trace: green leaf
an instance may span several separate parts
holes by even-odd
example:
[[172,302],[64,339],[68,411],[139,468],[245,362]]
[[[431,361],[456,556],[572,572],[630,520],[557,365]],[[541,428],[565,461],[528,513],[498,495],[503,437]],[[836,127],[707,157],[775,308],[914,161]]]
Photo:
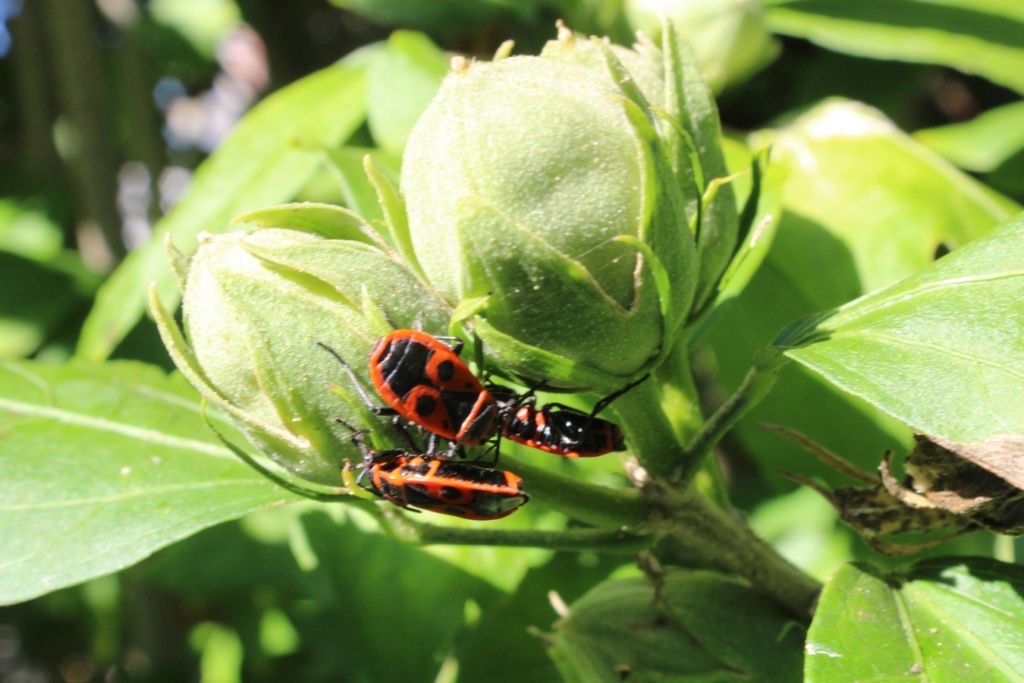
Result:
[[969,121],[914,132],[914,138],[958,166],[967,170],[979,172],[990,172],[1024,148],[1024,101],[1019,101],[986,111]]
[[775,343],[791,347],[786,354],[823,376],[827,381],[866,400],[919,431],[964,443],[982,441],[995,434],[1024,434],[1024,306],[1024,214],[991,233],[937,261],[932,267],[829,313],[810,318],[784,332]]
[[[310,681],[323,680],[424,682],[448,680],[437,673],[454,663],[449,652],[478,631],[472,617],[487,618],[510,608],[506,594],[486,578],[436,555],[437,547],[421,548],[379,530],[367,517],[346,506],[323,507],[309,504],[283,506],[254,513],[235,523],[218,525],[158,553],[132,574],[166,595],[179,596],[195,611],[218,614],[217,622],[240,630],[249,652],[261,649],[254,637],[255,611],[279,606],[298,633],[297,657],[271,663],[286,674],[280,680]],[[524,632],[518,635],[543,660],[544,654]],[[400,656],[395,656],[396,634],[415,633],[402,641]],[[514,664],[516,652],[494,644]],[[537,611],[551,612],[541,593]],[[504,548],[502,555],[512,558],[519,550]]]
[[97,366],[82,364],[61,367],[27,363],[0,365],[0,481],[0,523],[6,548],[0,561],[0,604],[14,603],[126,567],[164,546],[202,529],[267,505],[296,499],[234,458],[201,422],[196,394],[177,375],[169,378],[160,370],[139,363],[119,362]]
[[1024,10],[1017,0],[859,0],[855,2],[836,2],[832,0],[766,0],[766,15],[769,28],[775,32],[804,38],[833,50],[868,57],[945,65],[970,74],[978,75],[1020,92],[1024,92]]
[[[756,134],[752,147],[772,146],[768,177],[782,177],[782,216],[768,256],[747,287],[709,329],[706,346],[713,350],[721,384],[730,389],[738,385],[749,368],[753,354],[793,320],[812,313],[840,306],[871,290],[885,287],[932,264],[938,245],[958,246],[982,235],[1011,214],[979,184],[906,135],[876,111],[860,104],[835,100],[822,103],[780,129]],[[875,468],[883,451],[909,446],[909,430],[877,408],[844,392],[802,367],[782,372],[771,396],[741,421],[736,432],[769,472],[786,469],[822,477],[833,484],[846,483],[795,445],[756,427],[759,422],[779,424],[798,430],[869,470]],[[772,472],[765,483],[790,486]],[[734,159],[733,173],[749,165],[746,159]]]
[[777,605],[744,584],[709,571],[675,571],[662,578],[657,593],[652,582],[642,577],[604,582],[572,605],[568,616],[556,625],[557,632],[549,638],[549,650],[566,681],[587,683],[633,680],[710,681],[740,680],[784,682],[800,680],[801,659],[799,630],[791,627],[788,617]]
[[364,51],[288,86],[270,96],[253,109],[196,172],[186,196],[157,225],[149,242],[125,260],[101,289],[94,307],[84,326],[76,353],[80,357],[96,361],[104,360],[136,324],[146,308],[148,284],[155,280],[163,302],[177,301],[178,294],[163,246],[163,235],[169,232],[186,253],[192,252],[195,236],[204,231],[214,233],[226,231],[232,216],[261,207],[291,200],[325,163],[320,151],[340,146],[365,120],[365,63],[370,53]]
[[[375,681],[432,682],[441,679],[438,673],[445,655],[463,630],[468,605],[487,610],[500,601],[501,593],[484,580],[471,575],[423,550],[384,535],[361,532],[354,523],[340,527],[324,513],[304,516],[303,522],[311,553],[317,558],[317,578],[330,593],[332,613],[345,621],[348,640],[353,639],[362,672],[349,672],[345,679]],[[395,653],[395,638],[405,627],[416,628],[412,638],[401,638],[400,653]]]
[[861,681],[985,681],[989,683],[1021,682],[1024,669],[1024,651],[1020,646],[1020,625],[1024,617],[1024,569],[984,558],[938,558],[920,562],[907,571],[886,576],[862,564],[842,566],[825,588],[807,638],[805,676],[808,683],[841,683]]
[[368,124],[374,139],[384,150],[399,155],[403,150],[410,131],[424,109],[437,92],[448,69],[448,60],[443,52],[426,36],[415,31],[395,31],[389,38],[386,49],[374,57],[368,72],[367,109]]
[[[858,103],[832,100],[815,107],[783,129],[756,134],[754,147],[772,145],[772,161],[782,166],[788,175],[783,194],[784,216],[778,240],[793,241],[792,249],[801,251],[798,258],[772,259],[813,299],[822,295],[848,298],[888,285],[931,264],[937,245],[960,246],[978,237],[1019,209],[1009,211],[976,181],[957,170],[904,133],[877,111]],[[832,268],[841,268],[841,278]]]

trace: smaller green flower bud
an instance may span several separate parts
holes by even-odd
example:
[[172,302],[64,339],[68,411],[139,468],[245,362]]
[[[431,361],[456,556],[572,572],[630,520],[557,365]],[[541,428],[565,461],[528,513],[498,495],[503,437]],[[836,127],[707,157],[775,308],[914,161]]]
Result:
[[407,204],[411,239],[422,267],[432,285],[466,317],[476,314],[472,327],[500,365],[520,375],[557,386],[607,392],[642,374],[661,360],[690,309],[698,275],[695,246],[658,123],[637,90],[620,87],[607,69],[622,68],[610,51],[603,51],[604,73],[564,59],[517,57],[459,67],[448,78],[411,133],[404,157],[401,183]]
[[779,46],[766,26],[763,4],[757,0],[647,0],[626,0],[624,8],[627,19],[636,30],[652,36],[658,35],[663,17],[669,17],[692,47],[703,76],[716,92],[720,92],[731,84],[741,82],[776,57],[779,52]]
[[389,330],[389,320],[406,327],[419,317],[432,329],[445,329],[449,314],[397,260],[381,249],[359,241],[324,238],[318,235],[289,229],[266,228],[202,236],[197,252],[187,263],[183,293],[184,337],[157,301],[152,304],[163,338],[177,366],[210,402],[224,411],[262,455],[309,482],[330,486],[341,485],[340,469],[345,458],[357,461],[361,455],[349,438],[350,432],[336,423],[337,417],[357,426],[367,424],[367,410],[337,360],[315,343],[326,343],[348,362],[365,387],[369,387],[367,358],[374,341]]

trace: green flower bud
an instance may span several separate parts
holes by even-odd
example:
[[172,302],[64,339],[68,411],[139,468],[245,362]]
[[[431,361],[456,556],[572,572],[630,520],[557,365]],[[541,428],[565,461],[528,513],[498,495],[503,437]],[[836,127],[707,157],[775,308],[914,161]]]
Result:
[[450,314],[436,300],[390,253],[362,241],[333,239],[294,230],[266,228],[203,236],[196,254],[184,263],[183,307],[184,337],[157,301],[153,306],[163,338],[178,367],[210,402],[224,411],[264,457],[307,481],[330,486],[341,485],[340,470],[344,459],[359,460],[359,452],[349,439],[350,432],[335,421],[339,417],[354,425],[367,426],[367,410],[338,361],[315,342],[322,342],[337,350],[369,388],[367,358],[374,341],[390,329],[388,317],[398,326],[409,326],[420,315],[429,329],[445,329]]
[[655,115],[631,80],[621,85],[622,66],[609,49],[597,47],[604,70],[557,58],[519,57],[455,68],[412,131],[404,155],[401,186],[407,202],[411,240],[428,280],[465,318],[476,314],[472,327],[501,365],[525,377],[564,387],[609,391],[646,371],[663,358],[691,308],[698,275],[695,247],[679,185],[672,170],[672,153],[663,137],[670,126]]
[[658,35],[662,16],[668,16],[694,50],[697,62],[705,79],[716,92],[720,92],[731,84],[741,82],[775,58],[779,52],[779,46],[766,26],[763,4],[757,0],[647,0],[626,0],[624,7],[625,14],[632,27],[649,35]]

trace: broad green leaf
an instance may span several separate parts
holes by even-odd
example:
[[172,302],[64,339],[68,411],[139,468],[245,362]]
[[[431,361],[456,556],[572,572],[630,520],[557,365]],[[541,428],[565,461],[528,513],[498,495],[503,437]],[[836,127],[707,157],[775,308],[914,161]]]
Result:
[[898,283],[795,326],[780,335],[776,344],[790,347],[786,354],[824,377],[828,382],[868,401],[920,432],[964,443],[982,441],[993,435],[1024,433],[1024,280],[1024,213],[993,232],[937,261],[933,266]]
[[[720,384],[728,390],[737,386],[750,366],[753,354],[790,322],[811,313],[837,307],[873,289],[886,286],[931,264],[938,244],[956,246],[982,234],[1008,216],[1006,209],[977,183],[903,133],[875,111],[857,103],[835,101],[823,103],[779,130],[758,133],[752,143],[755,148],[771,145],[771,174],[784,177],[781,220],[769,254],[749,285],[713,325],[707,339],[716,361]],[[833,483],[845,483],[796,445],[756,427],[759,422],[781,424],[797,430],[872,471],[884,451],[910,445],[907,429],[870,404],[850,396],[800,367],[784,371],[770,397],[741,421],[736,431],[749,451],[770,470],[785,469],[821,476]],[[772,473],[767,481],[783,487],[789,484]],[[738,161],[733,172],[746,166]]]
[[[347,679],[372,681],[400,681],[432,683],[438,679],[443,659],[464,629],[468,605],[485,610],[496,607],[503,594],[487,582],[408,544],[384,535],[360,532],[351,524],[340,528],[323,513],[304,516],[303,523],[310,550],[318,560],[317,577],[331,593],[331,614],[352,622],[354,627],[346,630],[355,650],[361,654],[359,671],[348,673]],[[401,639],[400,654],[395,655],[396,635],[404,627],[415,628],[415,636]]]
[[982,681],[989,683],[1018,682],[1024,679],[1024,650],[1021,646],[1021,624],[1024,619],[1024,569],[985,558],[938,558],[920,562],[908,570],[887,575],[860,564],[843,566],[825,587],[806,642],[805,682],[812,683],[853,683],[857,681],[933,681],[937,682]]
[[831,49],[868,57],[945,65],[975,75],[1024,93],[1024,11],[1017,0],[859,0],[855,2],[836,2],[832,0],[765,0],[768,27],[775,32],[804,38]]
[[970,121],[917,131],[914,138],[958,166],[967,170],[979,172],[991,172],[1010,157],[1024,149],[1024,101],[1018,101],[982,113]]
[[368,71],[367,110],[367,121],[374,139],[380,147],[389,152],[400,155],[410,132],[417,119],[438,90],[441,82],[448,69],[448,58],[426,35],[409,31],[396,31],[388,39],[386,49],[375,56]]
[[[260,608],[275,600],[298,630],[298,656],[285,664],[287,673],[278,680],[314,681],[318,680],[431,682],[439,680],[438,673],[453,647],[472,631],[471,616],[485,617],[506,606],[506,594],[492,583],[403,540],[375,529],[373,523],[347,506],[289,505],[248,515],[237,524],[219,525],[162,551],[142,565],[136,575],[165,592],[177,593],[198,609],[218,614],[218,621],[251,634],[253,618],[249,595]],[[400,656],[395,655],[396,633],[409,631],[416,635],[402,642]]]
[[365,120],[365,62],[372,51],[355,53],[347,59],[277,91],[254,108],[197,171],[185,196],[157,225],[149,243],[128,257],[101,289],[95,305],[84,326],[76,354],[95,362],[106,358],[145,312],[148,284],[156,280],[162,301],[177,301],[178,294],[163,246],[163,236],[169,232],[177,245],[187,253],[192,251],[196,234],[224,232],[233,216],[260,207],[291,201],[323,164],[322,151],[341,145]]
[[778,606],[752,589],[736,581],[708,571],[674,571],[661,578],[657,592],[651,580],[640,577],[604,582],[571,605],[568,616],[556,624],[556,632],[549,637],[549,650],[566,681],[591,683],[620,681],[632,676],[637,680],[705,681],[752,680],[779,683],[800,680],[800,633]]
[[[774,259],[778,266],[787,270],[793,282],[813,296],[825,288],[835,296],[855,296],[887,285],[932,263],[937,245],[960,246],[981,235],[1014,213],[992,198],[981,185],[902,132],[877,111],[859,103],[835,100],[819,105],[784,128],[755,135],[755,147],[772,144],[772,160],[788,172],[783,197],[785,215],[778,240],[794,240],[803,253],[799,259]],[[830,252],[835,258],[831,262],[817,263]],[[842,278],[829,268],[834,265],[843,268]],[[845,256],[845,266],[834,261]]]
[[257,508],[296,499],[230,455],[200,420],[197,396],[178,375],[169,378],[160,370],[137,363],[121,362],[102,365],[48,366],[28,363],[0,365],[0,482],[0,529],[5,542],[0,564],[0,604],[14,603],[126,567],[164,546],[214,524],[238,517]]

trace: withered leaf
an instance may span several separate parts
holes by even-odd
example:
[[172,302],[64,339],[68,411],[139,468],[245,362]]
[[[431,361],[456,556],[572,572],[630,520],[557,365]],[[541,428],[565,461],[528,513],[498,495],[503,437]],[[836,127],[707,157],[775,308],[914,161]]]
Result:
[[907,504],[917,508],[931,507],[946,510],[968,521],[997,532],[1013,535],[1024,535],[1024,440],[1024,435],[999,435],[978,443],[960,444],[942,438],[918,434],[914,450],[908,455],[905,463],[906,481],[901,485],[890,472],[887,459],[882,463],[881,474],[886,490]]

